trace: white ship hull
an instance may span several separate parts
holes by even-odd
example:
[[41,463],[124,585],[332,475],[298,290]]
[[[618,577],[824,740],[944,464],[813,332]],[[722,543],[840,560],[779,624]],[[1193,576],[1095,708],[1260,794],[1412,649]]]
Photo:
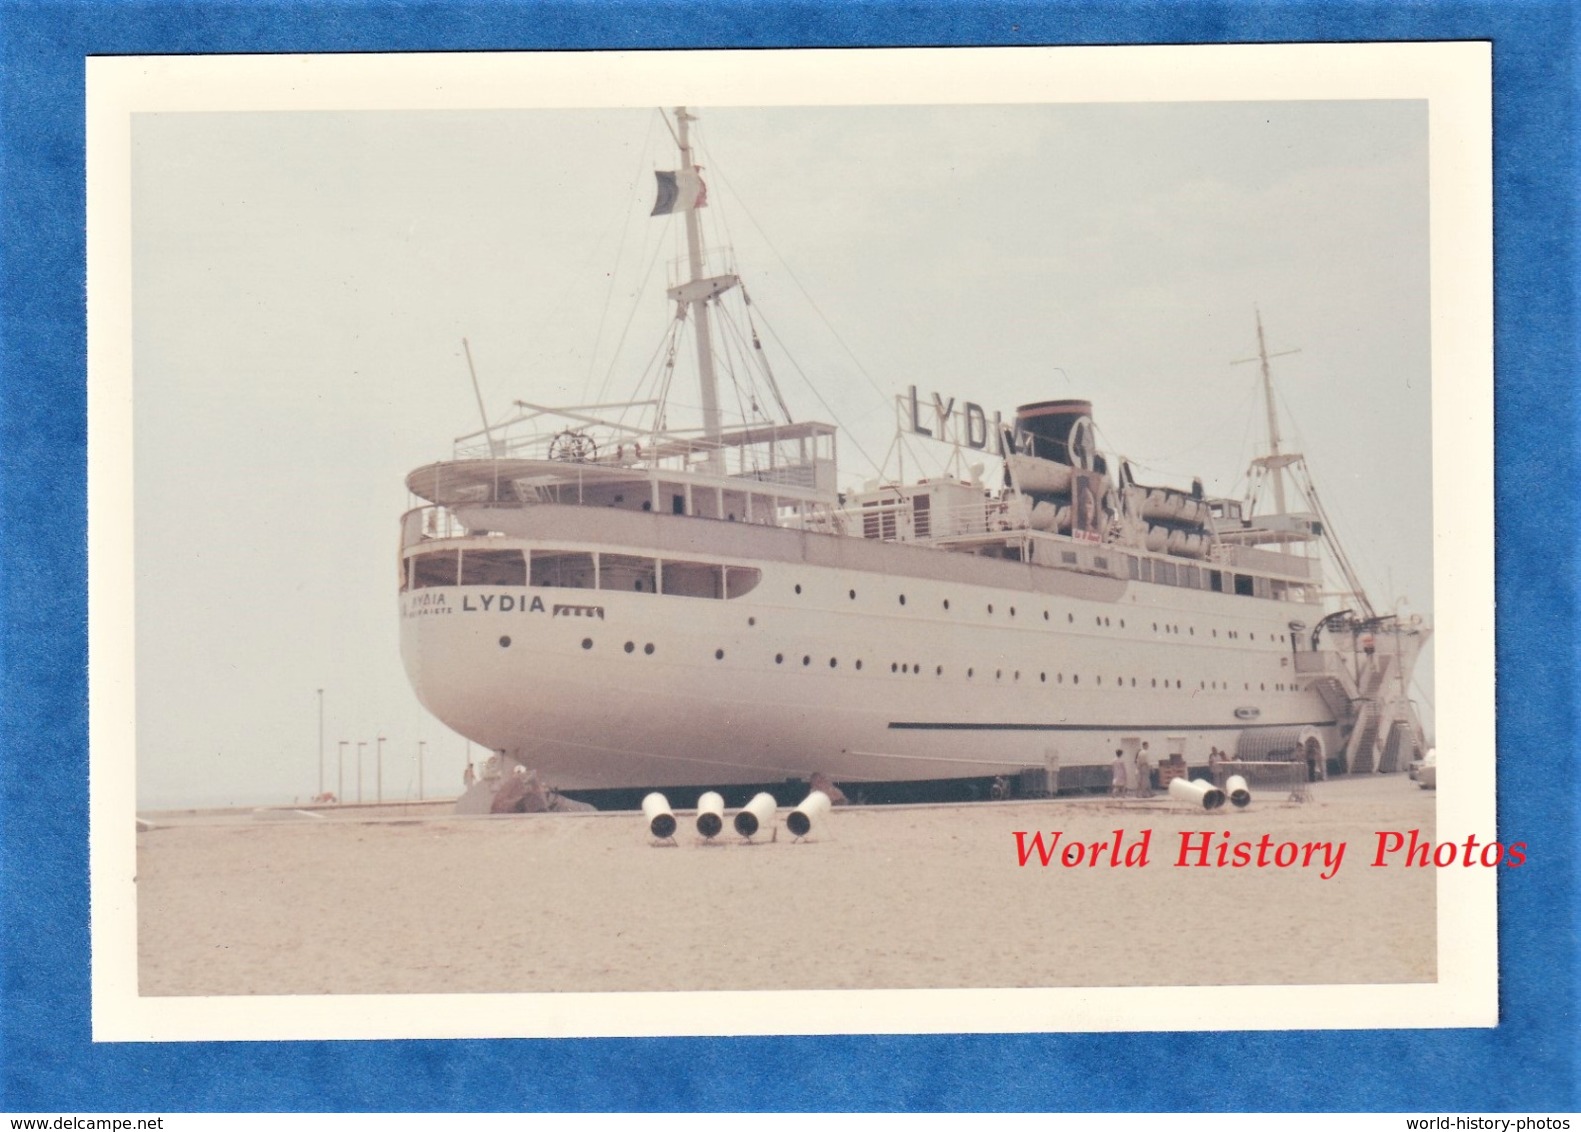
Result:
[[914,547],[701,519],[543,506],[489,519],[534,527],[539,538],[487,537],[457,540],[458,546],[636,555],[685,551],[690,558],[761,569],[761,580],[743,597],[715,599],[555,586],[430,586],[401,594],[403,658],[414,687],[428,711],[471,740],[537,769],[559,788],[696,786],[770,782],[825,773],[839,781],[904,781],[1012,774],[1028,767],[1102,767],[1121,741],[1147,739],[1156,755],[1180,748],[1193,766],[1205,763],[1210,745],[1233,751],[1245,731],[1314,728],[1327,752],[1337,749],[1335,712],[1295,669],[1290,620],[1305,609],[1288,602],[1190,590]]

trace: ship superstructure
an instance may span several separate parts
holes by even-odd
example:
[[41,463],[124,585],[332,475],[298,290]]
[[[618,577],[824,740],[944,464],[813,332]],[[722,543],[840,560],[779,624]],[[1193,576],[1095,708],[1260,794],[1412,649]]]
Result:
[[[664,399],[558,408],[517,401],[514,416],[457,441],[454,458],[416,469],[406,483],[423,502],[403,516],[399,564],[403,659],[421,702],[446,725],[561,788],[713,786],[804,780],[820,772],[840,782],[908,782],[1010,775],[1038,767],[1065,788],[1101,781],[1117,749],[1204,764],[1213,746],[1249,759],[1305,761],[1316,774],[1401,769],[1425,744],[1407,689],[1427,625],[1372,610],[1295,455],[1281,450],[1260,316],[1259,353],[1270,421],[1269,450],[1253,466],[1275,501],[1269,512],[1190,488],[1142,484],[1127,461],[1100,453],[1091,403],[1072,399],[1025,404],[1008,419],[973,404],[911,388],[895,400],[899,431],[952,445],[955,473],[838,491],[834,425],[757,417],[727,426],[720,406],[709,321],[727,296],[745,291],[734,272],[710,274],[696,216],[706,199],[683,108],[674,113],[680,168],[659,175],[659,212],[681,212],[686,226],[687,272],[669,288],[675,327],[695,330],[702,425],[670,429]],[[1326,542],[1344,582],[1335,603],[1316,548]]]

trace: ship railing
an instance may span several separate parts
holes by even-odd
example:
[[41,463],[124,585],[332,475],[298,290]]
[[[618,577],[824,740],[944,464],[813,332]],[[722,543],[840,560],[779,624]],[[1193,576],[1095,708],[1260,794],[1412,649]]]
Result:
[[402,532],[401,545],[404,549],[428,540],[458,538],[465,537],[472,533],[448,507],[430,504],[407,511],[402,518]]
[[1293,580],[1317,582],[1321,581],[1321,559],[1315,557],[1304,557],[1244,546],[1221,543],[1213,555],[1213,561],[1219,565],[1277,575]]
[[656,431],[650,427],[599,417],[592,411],[612,407],[599,405],[568,409],[552,409],[518,401],[518,415],[486,431],[456,439],[452,457],[457,460],[506,459],[557,460],[572,464],[630,468],[639,472],[709,474],[826,492],[835,490],[837,458],[834,427],[817,422],[754,423],[728,429],[715,438],[706,438],[700,429]]

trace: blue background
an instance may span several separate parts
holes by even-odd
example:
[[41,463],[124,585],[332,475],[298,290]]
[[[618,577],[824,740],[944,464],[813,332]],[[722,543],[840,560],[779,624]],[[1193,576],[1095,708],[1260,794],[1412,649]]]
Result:
[[[1581,1109],[1578,1087],[1575,683],[1576,503],[1576,5],[1564,2],[1444,3],[1117,2],[1100,4],[671,2],[505,3],[0,3],[0,513],[3,517],[0,821],[0,1111],[619,1109],[882,1109],[1547,1111]],[[83,60],[93,54],[621,48],[1092,44],[1491,39],[1495,80],[1499,831],[1531,843],[1530,864],[1500,876],[1501,1025],[1491,1030],[1098,1035],[92,1045],[90,1041],[86,777],[87,773]]]

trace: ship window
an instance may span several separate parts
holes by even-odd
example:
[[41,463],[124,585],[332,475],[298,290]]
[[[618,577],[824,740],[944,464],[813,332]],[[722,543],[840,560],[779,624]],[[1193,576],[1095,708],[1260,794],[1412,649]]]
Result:
[[896,504],[887,500],[869,500],[864,503],[863,526],[863,537],[871,539],[894,540],[896,536]]
[[1076,565],[1078,560],[1076,552],[1062,551],[1060,554],[1061,563],[1065,565]]
[[593,554],[583,552],[545,551],[533,550],[531,554],[530,584],[534,586],[580,588],[593,588],[595,576]]
[[926,494],[913,497],[913,526],[915,538],[926,538],[930,536],[931,530],[931,514],[930,509],[931,497]]
[[1156,579],[1163,583],[1172,586],[1177,585],[1177,573],[1175,564],[1171,562],[1156,563],[1156,573],[1162,574]]
[[663,561],[660,579],[661,591],[665,595],[704,598],[723,598],[724,567],[718,565],[698,563]]
[[1271,590],[1270,579],[1262,576],[1257,576],[1253,578],[1255,596],[1265,599],[1271,597]]
[[1198,567],[1192,566],[1184,567],[1185,579],[1184,585],[1188,588],[1196,589],[1201,588],[1200,571]]
[[599,556],[599,589],[653,593],[657,592],[657,561],[651,558],[606,553]]
[[685,515],[686,511],[684,494],[672,494],[672,514],[679,515]]
[[[732,599],[741,597],[755,589],[761,580],[761,570],[755,568],[730,566],[725,569],[725,597]],[[750,619],[748,623],[756,623]]]
[[1108,570],[1108,561],[1106,556],[1094,556],[1093,561],[1093,565],[1098,569]]
[[1234,575],[1234,593],[1239,596],[1253,596],[1254,590],[1252,577],[1245,575]]
[[439,586],[453,586],[457,584],[459,552],[453,550],[426,553],[412,556],[412,588],[417,589]]
[[1140,580],[1140,565],[1138,559],[1132,556],[1127,556],[1129,577],[1133,580]]
[[1209,588],[1212,592],[1223,592],[1223,577],[1220,571],[1216,570],[1208,570]]

